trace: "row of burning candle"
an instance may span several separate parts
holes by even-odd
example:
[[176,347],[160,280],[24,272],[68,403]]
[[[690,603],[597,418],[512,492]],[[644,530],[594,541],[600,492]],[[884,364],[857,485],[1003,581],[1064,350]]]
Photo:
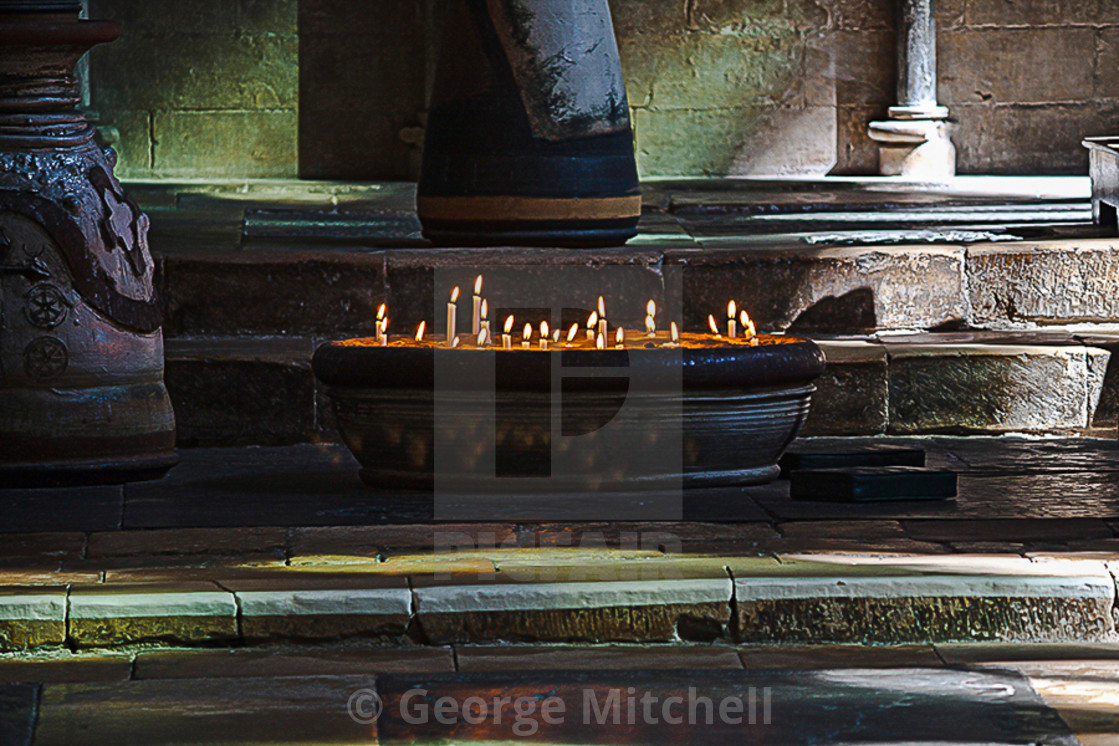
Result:
[[[479,347],[492,346],[493,340],[488,313],[488,301],[482,296],[483,278],[480,274],[475,281],[473,297],[471,339],[475,339]],[[745,310],[738,311],[734,300],[728,303],[726,336],[730,339],[742,338],[749,341],[757,337],[756,327]],[[586,323],[586,339],[594,341],[598,350],[607,347],[608,329],[605,300],[599,295],[596,311],[592,311]],[[455,349],[460,343],[457,327],[458,301],[461,288],[455,286],[447,303],[446,345]],[[539,327],[539,349],[548,350],[550,344],[560,344],[562,335],[561,330],[551,330],[544,320]],[[388,321],[385,303],[378,308],[376,327],[376,339],[381,346],[388,345]],[[657,308],[654,300],[649,300],[646,306],[645,330],[647,338],[655,337]],[[505,350],[513,349],[512,333],[515,322],[514,316],[510,314],[505,321],[500,346]],[[532,347],[533,326],[526,322],[522,334],[521,347],[528,350]],[[623,349],[625,344],[625,328],[618,326],[615,332],[614,342],[616,348]],[[566,336],[566,346],[571,346],[578,337],[579,327],[578,323],[571,326]],[[679,345],[679,332],[676,322],[670,322],[670,346]],[[714,315],[708,315],[709,330],[717,337],[723,337]],[[424,341],[427,321],[420,321],[415,337],[416,342]]]

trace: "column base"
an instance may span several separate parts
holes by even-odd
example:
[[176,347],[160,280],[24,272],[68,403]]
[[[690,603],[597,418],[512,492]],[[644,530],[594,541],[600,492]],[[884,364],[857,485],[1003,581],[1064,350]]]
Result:
[[943,119],[923,118],[899,118],[869,123],[869,136],[879,144],[879,174],[885,176],[899,176],[920,181],[942,181],[954,177],[956,172],[956,151],[950,136],[951,125]]

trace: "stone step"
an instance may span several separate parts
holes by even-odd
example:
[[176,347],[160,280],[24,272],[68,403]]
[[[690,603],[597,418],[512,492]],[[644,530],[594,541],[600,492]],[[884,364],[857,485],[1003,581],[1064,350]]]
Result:
[[[812,246],[734,245],[702,246],[681,230],[664,224],[671,217],[654,216],[640,239],[626,248],[589,251],[518,248],[442,250],[350,246],[326,249],[304,243],[291,247],[236,244],[227,248],[163,254],[159,257],[168,336],[255,334],[333,335],[371,331],[378,304],[387,303],[396,330],[413,329],[424,318],[430,325],[436,304],[453,283],[469,286],[478,267],[502,275],[504,282],[564,280],[559,267],[592,267],[600,270],[582,295],[608,297],[620,323],[638,327],[647,298],[657,297],[666,318],[681,320],[683,329],[705,330],[707,314],[720,312],[732,298],[749,311],[762,331],[849,334],[889,330],[933,330],[1042,327],[1074,323],[1119,323],[1119,239],[1081,238],[961,245]],[[588,302],[573,291],[572,302]]]
[[1078,642],[1114,640],[1115,581],[1104,560],[1045,556],[941,554],[778,553],[774,556],[628,556],[625,550],[580,551],[581,557],[553,548],[502,552],[465,550],[377,561],[351,557],[347,564],[287,564],[246,556],[239,561],[179,566],[170,558],[147,569],[150,578],[165,575],[166,580],[135,581],[136,573],[107,571],[104,582],[0,588],[0,646],[8,652],[40,648],[105,649],[156,643],[191,647],[372,638],[399,645],[439,645],[498,642],[555,643],[643,643],[720,642],[762,644],[920,644],[969,641]]
[[376,306],[386,302],[399,330],[429,319],[458,267],[503,268],[527,278],[558,276],[540,266],[594,267],[603,270],[587,296],[607,295],[623,324],[638,325],[648,296],[662,297],[662,308],[688,328],[703,329],[706,317],[734,297],[765,330],[847,334],[881,330],[1023,327],[1088,322],[1119,322],[1116,240],[1091,225],[1086,181],[968,180],[943,188],[837,180],[817,182],[735,180],[649,183],[640,235],[625,247],[592,251],[515,248],[431,250],[425,247],[414,212],[414,186],[406,184],[343,184],[285,181],[220,185],[132,184],[133,191],[152,216],[151,244],[159,260],[169,336],[256,334],[334,335],[371,330]]
[[[1046,434],[1093,433],[1113,437],[1119,415],[1119,362],[1110,364],[1107,350],[1119,347],[1119,333],[1054,331],[1043,333],[961,333],[818,340],[828,359],[803,435],[843,435],[967,433],[992,434],[1011,432]],[[319,340],[299,337],[178,338],[166,340],[166,379],[176,413],[181,446],[277,445],[337,439],[328,400],[310,370],[310,359]]]

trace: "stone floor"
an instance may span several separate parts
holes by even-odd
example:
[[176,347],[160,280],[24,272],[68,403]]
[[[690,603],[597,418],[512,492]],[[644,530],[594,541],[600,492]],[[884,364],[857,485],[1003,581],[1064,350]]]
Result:
[[[688,493],[681,521],[586,523],[526,520],[435,523],[429,496],[379,493],[360,484],[350,455],[336,445],[183,450],[183,463],[161,482],[69,490],[0,490],[0,649],[0,743],[315,743],[511,742],[524,738],[567,743],[1119,743],[1119,660],[1115,574],[1119,569],[1119,442],[1109,440],[1004,438],[873,439],[925,448],[930,466],[960,473],[958,499],[853,505],[789,500],[787,484]],[[441,697],[490,703],[485,718],[473,710],[435,720],[433,702]],[[867,439],[809,439],[798,450],[843,450]],[[494,697],[525,697],[519,721],[513,701],[491,709]],[[688,724],[688,696],[699,718]],[[704,697],[716,708],[708,725]],[[372,722],[375,699],[385,712]]]

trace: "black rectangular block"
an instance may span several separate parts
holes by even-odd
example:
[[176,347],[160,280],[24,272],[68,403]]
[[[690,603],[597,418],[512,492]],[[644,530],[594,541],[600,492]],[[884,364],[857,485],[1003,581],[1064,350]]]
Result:
[[957,494],[957,476],[955,472],[931,471],[913,467],[861,467],[849,469],[826,469],[811,471],[796,471],[791,474],[790,495],[795,500],[842,502],[860,502],[906,500],[936,500],[954,498]]

